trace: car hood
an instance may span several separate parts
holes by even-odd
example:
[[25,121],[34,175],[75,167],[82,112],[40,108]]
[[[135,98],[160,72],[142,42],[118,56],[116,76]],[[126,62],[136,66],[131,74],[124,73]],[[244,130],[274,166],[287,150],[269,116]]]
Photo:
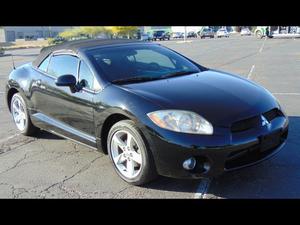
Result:
[[260,114],[278,106],[274,97],[265,89],[252,82],[238,76],[212,70],[207,71],[185,76],[175,77],[167,79],[123,85],[125,89],[149,100],[165,109],[176,109],[187,110],[195,112],[207,119],[212,123],[219,126],[228,127],[235,121],[248,118],[252,116]]

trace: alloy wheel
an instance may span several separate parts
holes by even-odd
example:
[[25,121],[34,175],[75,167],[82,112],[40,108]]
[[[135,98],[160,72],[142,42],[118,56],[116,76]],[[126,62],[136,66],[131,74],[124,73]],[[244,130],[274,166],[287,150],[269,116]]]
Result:
[[24,105],[20,98],[17,97],[13,99],[12,106],[12,113],[14,120],[15,123],[17,127],[20,131],[23,131],[26,127],[27,122],[27,118],[25,110],[26,110]]
[[143,165],[142,158],[141,149],[133,135],[129,132],[124,130],[120,130],[116,132],[113,134],[111,144],[110,146],[111,154],[113,161],[113,162],[120,173],[124,176],[129,179],[132,179],[138,176],[142,168],[142,163]]

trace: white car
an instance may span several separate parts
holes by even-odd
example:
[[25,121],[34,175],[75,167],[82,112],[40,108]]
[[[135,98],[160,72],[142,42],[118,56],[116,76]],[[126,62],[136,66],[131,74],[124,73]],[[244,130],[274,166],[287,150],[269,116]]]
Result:
[[222,28],[218,30],[216,34],[217,38],[224,37],[229,37],[229,34],[227,30],[223,28]]
[[141,35],[141,41],[150,41],[154,38],[153,37],[150,33],[144,33],[142,34]]
[[240,33],[242,37],[243,36],[247,36],[251,35],[251,31],[247,28],[243,28]]
[[172,33],[172,38],[184,38],[184,33],[180,32],[176,32]]

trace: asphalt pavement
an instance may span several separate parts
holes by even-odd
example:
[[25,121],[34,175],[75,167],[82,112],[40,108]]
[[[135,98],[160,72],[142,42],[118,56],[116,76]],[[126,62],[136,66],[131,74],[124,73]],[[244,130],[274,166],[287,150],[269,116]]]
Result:
[[204,66],[240,75],[260,84],[266,88],[276,96],[289,116],[290,122],[290,129],[287,144],[275,157],[258,165],[237,171],[225,174],[218,178],[210,180],[181,180],[161,177],[156,181],[143,187],[132,186],[121,180],[114,171],[108,156],[96,151],[48,133],[43,131],[36,137],[26,137],[19,135],[5,104],[4,96],[5,84],[8,75],[12,68],[12,55],[17,66],[33,60],[39,54],[39,49],[27,49],[8,51],[0,59],[0,198],[300,198],[300,156],[299,152],[300,138],[300,107],[299,103],[300,91],[300,39],[257,39],[253,37],[241,37],[236,35],[228,38],[212,39],[191,39],[184,43],[180,40],[162,41],[160,43],[183,54]]

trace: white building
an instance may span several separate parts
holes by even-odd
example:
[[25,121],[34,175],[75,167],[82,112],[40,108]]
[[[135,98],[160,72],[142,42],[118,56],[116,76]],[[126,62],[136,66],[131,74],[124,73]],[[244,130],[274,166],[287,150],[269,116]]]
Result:
[[73,27],[61,26],[5,26],[1,28],[0,29],[0,42],[13,42],[17,40],[15,39],[32,39],[45,38],[54,37],[58,35],[59,33],[71,28]]

